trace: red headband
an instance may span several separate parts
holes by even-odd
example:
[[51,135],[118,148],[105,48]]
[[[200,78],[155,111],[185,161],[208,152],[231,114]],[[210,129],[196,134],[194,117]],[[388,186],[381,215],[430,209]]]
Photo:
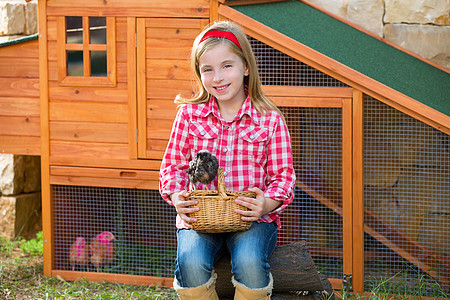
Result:
[[226,31],[216,30],[213,30],[209,31],[204,35],[200,41],[200,43],[207,39],[211,37],[218,37],[227,39],[231,41],[237,45],[238,47],[242,49],[238,40],[234,34],[230,32]]

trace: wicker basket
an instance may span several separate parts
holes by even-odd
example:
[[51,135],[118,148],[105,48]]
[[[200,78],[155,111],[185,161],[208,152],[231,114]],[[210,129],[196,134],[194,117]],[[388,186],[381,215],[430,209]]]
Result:
[[252,222],[241,220],[242,215],[238,214],[234,212],[235,209],[248,210],[247,208],[234,202],[234,200],[239,196],[251,197],[253,198],[257,195],[253,192],[247,191],[242,192],[232,191],[225,191],[224,176],[223,169],[219,168],[218,171],[218,191],[212,190],[195,190],[190,192],[190,196],[186,200],[197,200],[198,202],[199,211],[189,214],[190,217],[197,218],[198,222],[192,223],[195,231],[206,233],[217,233],[228,232],[245,231],[251,226]]

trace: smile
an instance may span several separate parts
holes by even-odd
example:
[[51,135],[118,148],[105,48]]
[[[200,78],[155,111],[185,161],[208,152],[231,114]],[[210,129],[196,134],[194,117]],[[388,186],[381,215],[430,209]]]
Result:
[[215,91],[221,92],[225,91],[229,86],[230,85],[226,85],[222,86],[215,87],[213,88],[217,90]]

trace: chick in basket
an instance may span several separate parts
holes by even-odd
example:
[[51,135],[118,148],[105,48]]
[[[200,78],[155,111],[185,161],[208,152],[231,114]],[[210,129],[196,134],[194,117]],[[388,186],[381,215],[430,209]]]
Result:
[[194,159],[189,162],[189,167],[188,171],[190,182],[190,189],[193,190],[195,189],[195,183],[199,182],[207,186],[208,190],[208,184],[214,180],[217,175],[219,164],[217,158],[213,155],[207,150],[200,150],[196,155]]

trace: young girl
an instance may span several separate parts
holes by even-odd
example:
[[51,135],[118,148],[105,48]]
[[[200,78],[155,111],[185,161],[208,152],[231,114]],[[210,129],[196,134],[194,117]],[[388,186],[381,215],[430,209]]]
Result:
[[[162,163],[160,173],[160,193],[169,204],[174,205],[177,212],[177,238],[178,244],[174,286],[181,299],[218,299],[215,289],[214,264],[226,250],[230,253],[233,275],[232,282],[236,288],[235,299],[270,299],[273,281],[269,268],[268,260],[276,245],[277,229],[281,227],[279,215],[293,199],[293,190],[295,183],[290,136],[282,115],[275,105],[267,99],[262,91],[255,58],[245,34],[237,25],[229,22],[218,22],[203,31],[194,41],[191,56],[191,67],[200,90],[193,99],[177,98],[176,102],[181,105],[173,125],[171,136]],[[252,225],[247,231],[230,233],[199,233],[192,229],[191,223],[197,221],[186,214],[198,211],[199,207],[189,208],[196,201],[187,201],[189,182],[187,171],[189,162],[198,151],[207,149],[217,158],[220,166],[224,171],[226,190],[244,191],[249,190],[257,193],[255,198],[239,197],[234,201],[250,209],[234,211],[242,216],[242,220],[253,221]],[[208,188],[217,190],[217,178]],[[205,185],[197,183],[196,189],[207,189]]]

